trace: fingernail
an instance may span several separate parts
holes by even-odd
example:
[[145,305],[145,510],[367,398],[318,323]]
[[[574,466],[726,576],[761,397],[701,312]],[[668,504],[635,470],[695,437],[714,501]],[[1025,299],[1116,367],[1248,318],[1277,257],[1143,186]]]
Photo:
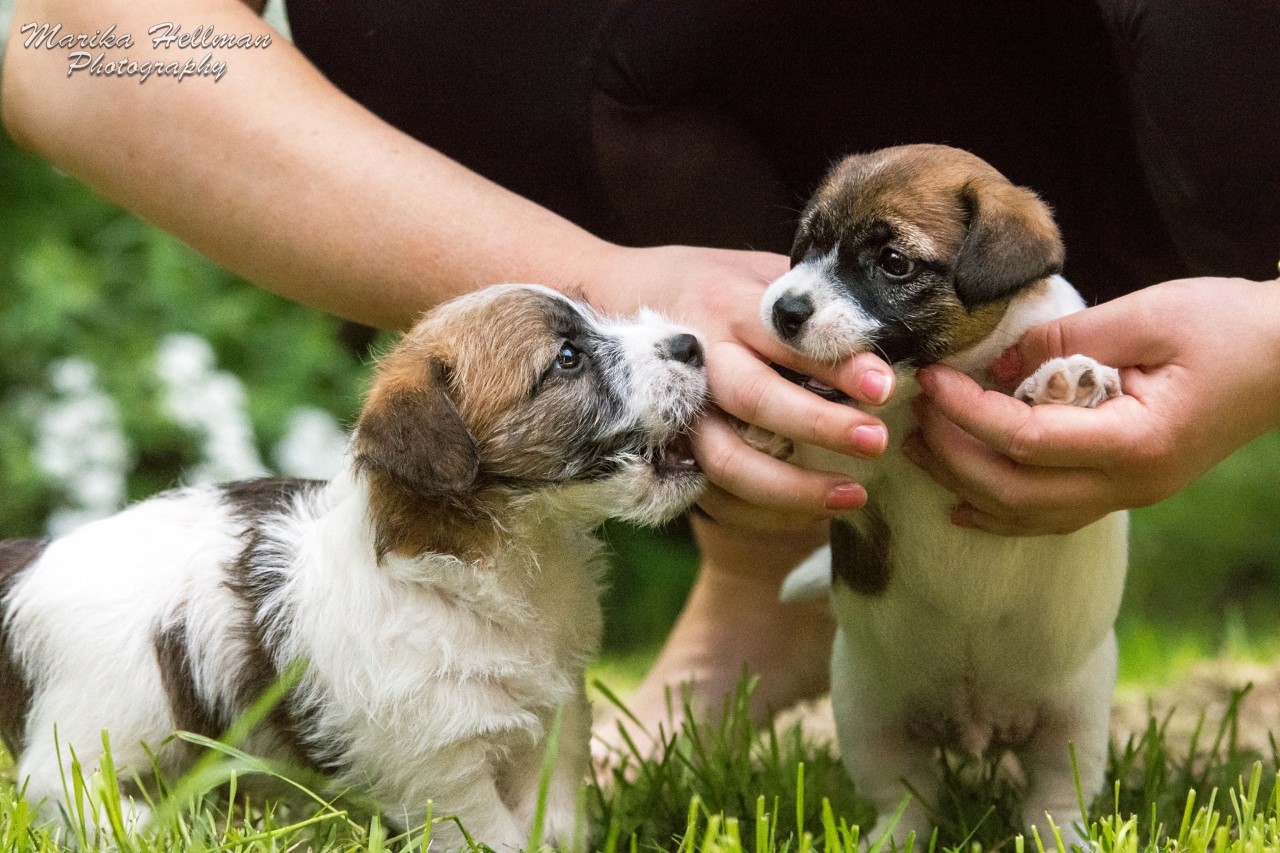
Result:
[[1000,383],[1010,383],[1019,377],[1021,370],[1021,358],[1014,347],[1009,347],[1000,354],[990,367],[990,373],[995,380]]
[[845,510],[861,508],[867,502],[867,494],[864,487],[856,483],[848,483],[835,486],[828,492],[825,502],[825,508],[835,510]]
[[892,377],[879,371],[867,371],[862,374],[858,381],[858,389],[867,402],[877,405],[882,404],[887,401],[891,393],[893,381]]
[[887,430],[881,426],[863,425],[857,427],[852,431],[851,442],[854,448],[859,452],[866,455],[879,455],[886,449],[888,441]]

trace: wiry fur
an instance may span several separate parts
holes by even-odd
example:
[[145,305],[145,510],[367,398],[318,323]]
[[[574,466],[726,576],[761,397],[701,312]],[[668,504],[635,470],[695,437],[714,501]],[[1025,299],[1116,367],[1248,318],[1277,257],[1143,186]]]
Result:
[[[993,757],[1007,750],[1018,756],[1028,784],[1023,819],[1045,833],[1047,812],[1071,842],[1082,838],[1070,828],[1079,815],[1068,746],[1073,742],[1086,801],[1101,790],[1116,653],[1113,629],[1127,561],[1127,515],[1118,512],[1072,535],[1012,539],[954,526],[948,517],[955,498],[903,457],[899,446],[912,427],[911,402],[918,392],[913,369],[934,362],[948,364],[992,388],[988,370],[999,354],[1035,325],[1084,308],[1076,291],[1056,273],[1063,253],[1047,209],[1033,194],[1014,187],[972,155],[935,146],[906,146],[849,159],[834,170],[801,219],[795,267],[766,290],[761,316],[784,339],[806,354],[827,360],[876,349],[895,363],[899,390],[878,413],[894,438],[887,453],[871,463],[803,444],[794,457],[804,467],[846,473],[867,485],[869,505],[834,522],[832,545],[805,562],[783,585],[788,598],[830,588],[838,627],[832,658],[832,696],[843,759],[861,792],[875,801],[884,822],[909,790],[933,801],[939,748]],[[1052,365],[1025,391],[1030,401],[1096,405],[1109,395],[1077,393],[1083,375],[1119,382],[1114,370],[1074,356],[1068,376]],[[896,830],[900,843],[911,829],[925,837],[933,822],[927,808],[916,800]],[[917,263],[915,275],[896,278],[875,267],[887,246]],[[1070,393],[1051,394],[1053,384],[1070,386]]]
[[[179,769],[190,755],[167,735],[180,726],[218,735],[292,662],[307,661],[306,673],[247,746],[253,751],[304,762],[377,799],[393,822],[419,827],[431,799],[437,815],[457,814],[476,838],[498,849],[519,847],[528,839],[549,727],[563,707],[562,737],[545,818],[550,838],[568,839],[587,762],[589,721],[581,674],[599,645],[597,525],[610,516],[654,523],[687,508],[702,483],[687,453],[687,432],[706,393],[699,352],[686,334],[652,315],[637,323],[609,321],[545,288],[504,285],[449,303],[429,315],[382,361],[342,473],[330,483],[268,480],[167,492],[37,550],[4,590],[0,695],[30,688],[30,711],[21,722],[18,777],[51,817],[63,792],[53,734],[90,769],[97,764],[106,727],[118,767],[147,772],[149,746],[167,769]],[[560,376],[553,363],[566,341],[581,347],[583,370]],[[434,831],[441,844],[457,844],[449,823]],[[133,803],[133,822],[146,813]]]

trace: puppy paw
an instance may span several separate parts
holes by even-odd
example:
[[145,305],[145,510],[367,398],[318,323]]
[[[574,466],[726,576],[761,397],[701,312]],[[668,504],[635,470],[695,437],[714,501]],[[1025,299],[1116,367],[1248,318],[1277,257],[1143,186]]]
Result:
[[794,443],[786,437],[776,434],[757,426],[734,419],[733,426],[743,440],[753,448],[777,459],[785,461],[791,457],[795,450]]
[[1122,394],[1119,372],[1084,355],[1075,355],[1064,358],[1056,358],[1044,363],[1016,389],[1014,397],[1030,405],[1052,404],[1069,405],[1086,408],[1094,408],[1107,400]]

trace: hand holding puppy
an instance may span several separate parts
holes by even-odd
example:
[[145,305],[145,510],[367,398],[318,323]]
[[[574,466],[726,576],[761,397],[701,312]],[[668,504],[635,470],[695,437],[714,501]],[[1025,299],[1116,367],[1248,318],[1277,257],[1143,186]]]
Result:
[[939,366],[921,372],[920,380],[925,397],[917,407],[919,433],[907,441],[908,455],[961,501],[952,514],[955,524],[1010,536],[1072,532],[1117,509],[1149,505],[1175,493],[1243,444],[1280,424],[1280,383],[1274,371],[1280,360],[1280,282],[1200,278],[1167,282],[1036,327],[995,364],[996,379],[1012,387],[1046,359],[1081,352],[1122,369],[1125,395],[1094,411],[1052,406],[1029,407],[995,391],[983,391],[969,377]]
[[[873,406],[886,402],[893,390],[893,372],[877,357],[867,353],[831,365],[804,358],[769,333],[760,322],[758,305],[766,286],[789,268],[785,256],[764,253],[671,246],[641,249],[616,248],[603,262],[610,274],[593,277],[610,283],[610,293],[591,292],[593,302],[624,313],[646,303],[697,329],[704,344],[710,393],[723,412],[790,439],[865,458],[876,456],[886,448],[889,436],[880,420],[855,408],[828,402],[779,376],[770,366],[771,361],[798,370]],[[846,475],[803,470],[750,447],[718,412],[703,419],[695,437],[695,455],[711,483],[698,503],[715,520],[730,526],[761,531],[803,531],[866,502],[866,490]]]

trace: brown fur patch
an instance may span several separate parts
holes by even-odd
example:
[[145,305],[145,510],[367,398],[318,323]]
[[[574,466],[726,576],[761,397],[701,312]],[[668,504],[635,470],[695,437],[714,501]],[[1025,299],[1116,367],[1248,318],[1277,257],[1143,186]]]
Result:
[[48,540],[26,538],[0,541],[0,737],[11,754],[16,756],[21,753],[26,720],[32,697],[32,689],[13,654],[9,633],[7,611],[3,604],[21,573],[39,558],[48,544]]
[[950,340],[946,354],[951,355],[963,351],[985,339],[995,330],[1006,314],[1010,300],[1006,299],[1001,301],[980,306],[972,311],[967,311],[957,305],[953,315],[947,324],[951,331]]
[[448,303],[425,317],[381,362],[361,416],[355,443],[357,459],[367,475],[379,554],[390,552],[410,556],[433,550],[472,559],[490,552],[500,540],[501,521],[510,499],[501,484],[509,478],[551,476],[534,468],[547,456],[554,462],[556,453],[540,454],[533,441],[539,435],[536,426],[525,426],[526,435],[513,434],[509,424],[516,411],[536,425],[537,413],[529,408],[551,404],[536,401],[532,393],[541,372],[554,355],[560,339],[549,321],[562,304],[551,295],[525,290],[508,290],[495,295],[482,294]]
[[[1059,231],[1046,205],[1032,191],[1013,185],[991,165],[964,150],[935,145],[906,145],[848,157],[834,168],[811,200],[813,215],[806,215],[800,229],[848,226],[880,220],[892,225],[904,247],[927,261],[957,263],[957,277],[975,276],[992,288],[1016,279],[1019,285],[1061,271],[1063,252]],[[812,235],[833,243],[839,235]]]
[[214,738],[219,737],[230,722],[219,719],[217,714],[202,699],[196,687],[189,653],[185,621],[178,621],[163,630],[154,633],[152,639],[153,649],[174,722],[176,728]]

